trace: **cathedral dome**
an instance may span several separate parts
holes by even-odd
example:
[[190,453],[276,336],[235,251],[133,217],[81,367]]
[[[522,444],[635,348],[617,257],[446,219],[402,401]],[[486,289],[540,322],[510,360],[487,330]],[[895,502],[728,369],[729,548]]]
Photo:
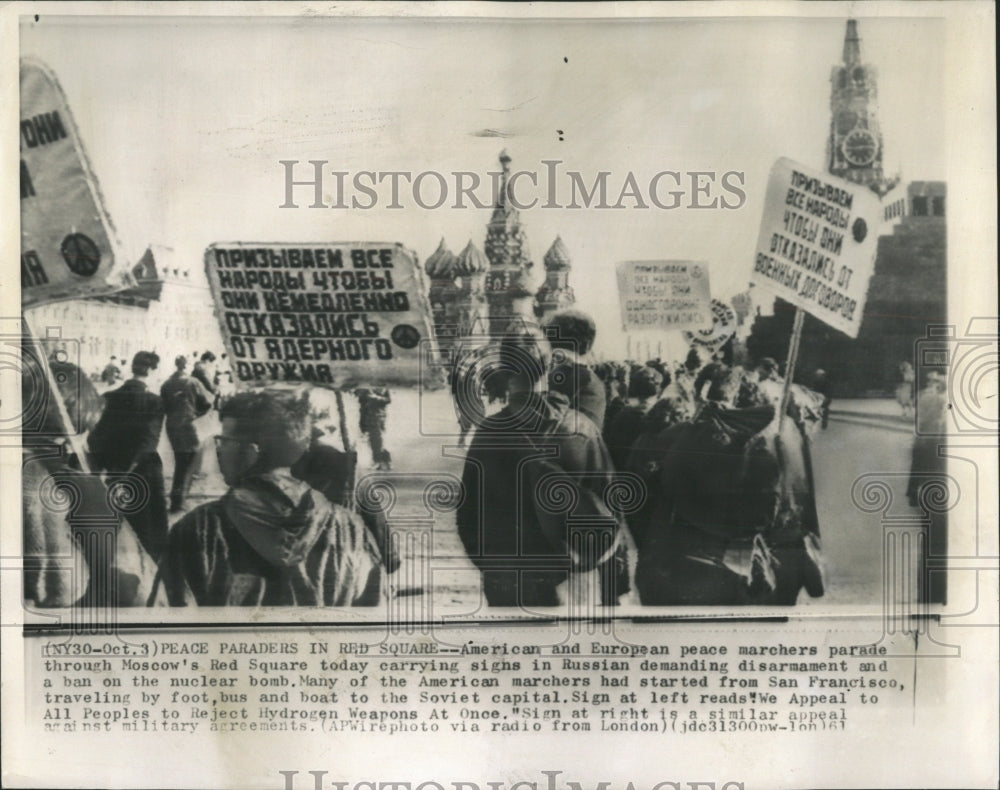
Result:
[[442,238],[437,249],[425,262],[425,271],[431,278],[440,279],[454,278],[456,274],[456,266],[457,258],[448,248],[444,239]]
[[488,261],[484,253],[475,246],[471,240],[457,257],[454,268],[458,276],[468,276],[478,274],[485,272],[488,267]]
[[557,236],[550,248],[544,257],[544,265],[547,270],[557,270],[568,269],[570,265],[569,253],[567,248],[561,237]]

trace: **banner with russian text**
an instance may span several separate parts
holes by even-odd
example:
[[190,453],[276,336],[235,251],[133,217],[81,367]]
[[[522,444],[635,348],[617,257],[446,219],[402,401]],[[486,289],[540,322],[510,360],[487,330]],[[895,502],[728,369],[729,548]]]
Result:
[[429,354],[431,335],[429,311],[414,254],[398,243],[361,242],[320,244],[218,243],[207,248],[204,264],[237,387],[266,386],[277,383],[305,383],[337,390],[365,384],[440,386],[421,369],[421,354]]
[[20,63],[20,124],[21,290],[22,307],[26,308],[50,302],[115,292],[132,284],[109,216],[103,204],[97,180],[91,168],[64,95],[54,74],[41,63],[26,59]]
[[752,274],[750,281],[800,308],[853,338],[857,337],[862,321],[869,283],[873,271],[881,213],[880,199],[868,188],[800,165],[785,157],[777,161],[771,170]]

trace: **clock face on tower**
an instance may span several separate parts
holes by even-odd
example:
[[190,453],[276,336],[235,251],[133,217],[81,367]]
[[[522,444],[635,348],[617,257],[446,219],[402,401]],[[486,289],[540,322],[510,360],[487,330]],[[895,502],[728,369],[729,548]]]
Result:
[[878,151],[878,144],[874,137],[867,130],[854,130],[844,140],[842,148],[844,156],[849,163],[856,167],[863,167],[872,163]]

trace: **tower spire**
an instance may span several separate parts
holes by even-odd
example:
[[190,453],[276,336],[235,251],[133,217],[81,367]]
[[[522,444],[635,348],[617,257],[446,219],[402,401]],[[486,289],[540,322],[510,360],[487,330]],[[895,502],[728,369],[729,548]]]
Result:
[[517,212],[512,206],[508,205],[508,183],[510,175],[510,164],[512,159],[507,150],[503,149],[499,155],[499,159],[502,169],[496,205],[495,206],[491,223],[502,223],[506,224],[508,215],[512,214],[516,216]]
[[854,66],[861,63],[860,39],[858,34],[857,23],[856,19],[848,19],[846,29],[843,51],[843,61],[846,66]]
[[881,197],[895,185],[895,181],[885,178],[883,170],[883,145],[878,116],[877,70],[872,64],[863,62],[857,20],[848,18],[843,47],[843,61],[833,67],[831,75],[831,124],[827,147],[828,171],[851,182],[867,185]]

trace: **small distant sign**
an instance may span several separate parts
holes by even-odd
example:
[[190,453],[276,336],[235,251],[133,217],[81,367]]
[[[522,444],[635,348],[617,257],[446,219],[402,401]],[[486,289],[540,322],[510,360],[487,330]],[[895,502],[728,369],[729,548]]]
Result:
[[688,331],[684,332],[684,338],[689,345],[695,345],[715,351],[722,347],[735,333],[737,329],[737,314],[731,306],[717,299],[711,300],[712,324],[711,328],[692,332]]
[[878,231],[882,221],[882,209],[878,197],[866,187],[804,167],[788,159],[777,160],[770,174],[751,282],[790,302],[855,339],[860,329],[870,279],[873,273]]
[[625,331],[706,329],[712,326],[711,301],[708,268],[704,262],[665,260],[627,261],[618,264],[617,273],[623,327]]

